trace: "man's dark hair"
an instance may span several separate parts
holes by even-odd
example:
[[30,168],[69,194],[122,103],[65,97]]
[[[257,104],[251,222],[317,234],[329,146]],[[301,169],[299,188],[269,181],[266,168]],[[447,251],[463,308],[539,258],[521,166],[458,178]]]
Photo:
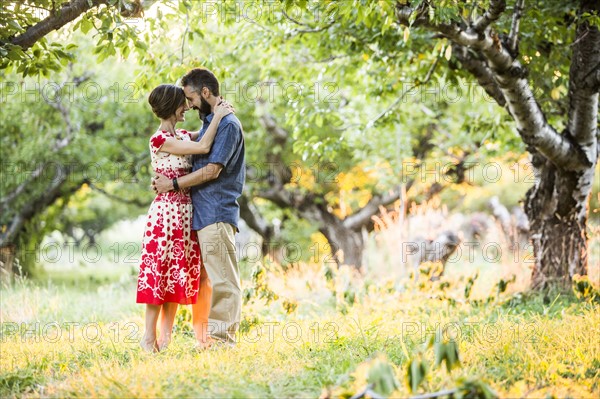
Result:
[[163,84],[155,88],[151,93],[148,99],[149,104],[151,105],[152,109],[156,116],[162,119],[167,119],[173,116],[176,112],[178,108],[185,104],[186,99],[182,88],[168,84]]
[[219,96],[219,83],[217,79],[213,73],[207,69],[201,68],[195,68],[187,73],[182,79],[180,84],[183,86],[190,86],[195,92],[200,93],[203,88],[207,87],[214,96]]

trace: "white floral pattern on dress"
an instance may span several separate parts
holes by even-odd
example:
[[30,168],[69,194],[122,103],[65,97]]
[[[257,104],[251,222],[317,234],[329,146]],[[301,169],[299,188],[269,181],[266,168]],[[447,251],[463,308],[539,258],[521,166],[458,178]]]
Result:
[[[142,253],[137,292],[137,303],[143,303],[159,305],[168,302],[183,304],[192,304],[196,301],[202,264],[200,248],[195,232],[191,229],[192,217],[192,203],[188,190],[158,194],[150,206],[142,244]],[[150,139],[151,162],[154,172],[162,174],[169,178],[176,178],[191,172],[191,156],[179,156],[160,151],[166,139],[172,137],[189,141],[191,136],[184,130],[176,130],[175,136],[165,131],[157,131]]]

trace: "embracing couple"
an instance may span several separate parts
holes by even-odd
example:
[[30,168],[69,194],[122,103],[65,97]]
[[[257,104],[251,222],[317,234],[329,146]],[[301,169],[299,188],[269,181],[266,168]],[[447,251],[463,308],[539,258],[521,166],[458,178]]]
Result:
[[[137,302],[146,304],[145,333],[140,344],[145,350],[153,352],[162,350],[169,344],[178,304],[191,304],[194,330],[198,349],[206,348],[217,342],[233,345],[241,314],[241,290],[234,235],[238,231],[239,209],[237,199],[241,196],[245,178],[245,147],[241,123],[234,114],[232,106],[220,97],[218,80],[213,73],[206,69],[197,68],[190,71],[181,80],[182,87],[171,85],[160,85],[151,92],[148,100],[154,113],[162,122],[150,139],[151,162],[155,177],[152,184],[157,194],[149,209],[145,228],[137,290]],[[177,123],[185,120],[184,114],[190,107],[197,110],[204,125],[198,133],[175,128]],[[160,318],[160,335],[157,335],[157,324]]]

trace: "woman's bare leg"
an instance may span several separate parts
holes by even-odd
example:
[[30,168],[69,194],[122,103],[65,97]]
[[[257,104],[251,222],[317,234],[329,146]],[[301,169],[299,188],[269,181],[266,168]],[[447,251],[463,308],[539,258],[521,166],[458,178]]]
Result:
[[212,291],[212,286],[205,268],[202,266],[198,296],[196,304],[192,305],[192,321],[196,339],[199,345],[203,348],[210,345],[210,340],[208,336],[208,319],[211,307]]
[[160,314],[160,336],[158,340],[158,346],[159,350],[165,349],[169,344],[171,340],[172,331],[176,314],[178,308],[178,304],[170,302],[165,302],[162,306]]
[[145,332],[139,345],[145,350],[149,352],[154,352],[158,351],[157,339],[156,332],[156,328],[159,315],[161,307],[161,305],[156,305],[146,304],[145,327]]

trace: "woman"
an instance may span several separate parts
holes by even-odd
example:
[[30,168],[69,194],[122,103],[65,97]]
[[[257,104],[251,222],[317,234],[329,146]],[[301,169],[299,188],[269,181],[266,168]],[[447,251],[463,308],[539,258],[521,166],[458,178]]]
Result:
[[[179,304],[193,304],[201,300],[199,320],[207,320],[210,309],[211,287],[202,263],[200,249],[196,234],[191,230],[192,204],[188,190],[180,190],[157,195],[149,209],[143,240],[141,263],[137,291],[137,303],[146,303],[145,332],[140,345],[147,351],[154,352],[164,349],[170,341],[176,311]],[[233,111],[232,106],[224,101],[215,108],[214,117],[207,131],[200,141],[196,142],[199,133],[174,128],[177,123],[185,120],[184,115],[189,108],[182,88],[172,85],[160,85],[151,92],[148,100],[154,113],[161,121],[159,128],[150,138],[151,161],[154,172],[162,174],[170,178],[176,178],[191,172],[191,154],[205,154],[210,151],[220,120]],[[199,347],[208,347],[206,324],[195,323],[194,327]],[[159,339],[156,329],[161,307],[162,313]]]

